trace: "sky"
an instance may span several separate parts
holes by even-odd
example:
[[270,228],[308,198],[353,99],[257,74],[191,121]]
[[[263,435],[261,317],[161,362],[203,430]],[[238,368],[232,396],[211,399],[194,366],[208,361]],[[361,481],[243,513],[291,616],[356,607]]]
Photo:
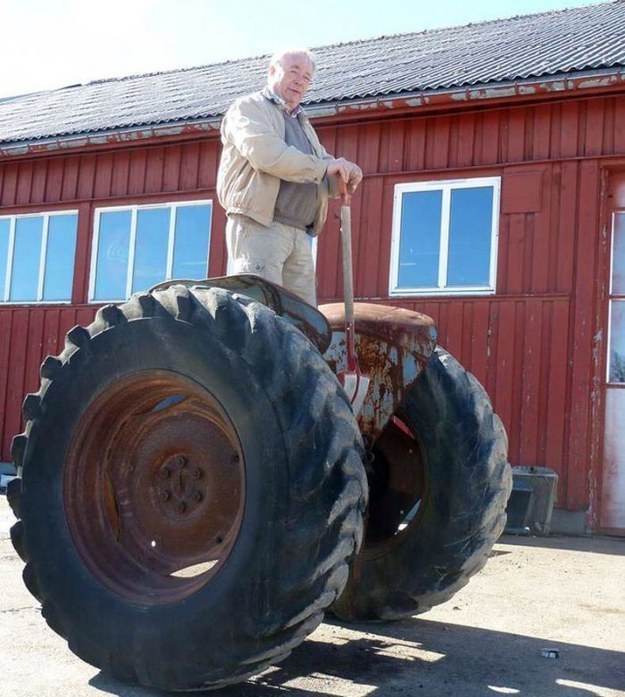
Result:
[[106,0],[99,2],[84,0],[0,0],[0,22],[3,30],[0,44],[0,98],[105,79],[198,66],[273,53],[280,48],[321,46],[400,33],[414,32],[512,16],[598,3],[605,0],[414,0],[279,0]]

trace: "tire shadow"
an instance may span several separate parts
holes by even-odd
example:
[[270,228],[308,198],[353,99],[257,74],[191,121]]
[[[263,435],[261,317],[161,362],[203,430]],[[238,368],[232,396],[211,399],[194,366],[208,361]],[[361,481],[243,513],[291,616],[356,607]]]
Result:
[[[272,697],[286,694],[295,697],[318,697],[322,695],[353,697],[388,697],[400,695],[423,695],[429,697],[481,697],[500,694],[519,695],[523,697],[614,697],[625,695],[625,654],[617,651],[603,650],[581,645],[560,643],[555,647],[552,642],[526,636],[418,619],[389,624],[371,623],[348,625],[327,621],[281,663],[245,682],[215,690],[193,693],[226,697]],[[100,673],[90,683],[101,690],[121,697],[173,695],[166,692],[123,686]],[[557,648],[559,659],[547,658],[541,654],[544,648]]]

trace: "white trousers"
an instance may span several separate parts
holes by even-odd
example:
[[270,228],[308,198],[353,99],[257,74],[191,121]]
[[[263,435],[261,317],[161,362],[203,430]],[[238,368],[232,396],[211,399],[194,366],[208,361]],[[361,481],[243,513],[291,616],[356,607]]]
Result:
[[316,283],[310,236],[304,230],[274,221],[270,227],[266,227],[245,216],[233,215],[228,216],[226,228],[226,241],[232,273],[252,273],[282,286],[301,297],[311,305],[316,306]]

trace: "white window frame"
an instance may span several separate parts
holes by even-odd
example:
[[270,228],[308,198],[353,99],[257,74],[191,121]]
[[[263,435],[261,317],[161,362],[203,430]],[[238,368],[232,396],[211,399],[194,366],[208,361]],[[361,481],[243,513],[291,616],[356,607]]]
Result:
[[[43,299],[49,229],[49,222],[51,217],[66,215],[77,215],[77,233],[79,211],[75,208],[65,210],[43,211],[29,213],[22,213],[7,215],[0,215],[0,220],[9,219],[9,234],[6,275],[4,288],[0,289],[0,305],[6,306],[11,305],[17,305],[40,304],[45,305],[72,304],[72,291],[70,291],[70,298],[66,300],[47,300]],[[11,286],[13,265],[14,261],[16,221],[25,218],[43,218],[42,237],[38,273],[37,298],[30,300],[9,300]],[[74,247],[74,257],[77,251]]]
[[[137,214],[139,210],[166,208],[174,209],[182,207],[199,206],[210,206],[208,242],[206,253],[207,265],[210,261],[210,247],[212,236],[212,224],[214,204],[212,199],[188,200],[153,202],[146,204],[133,204],[121,206],[105,206],[96,208],[94,212],[94,221],[90,268],[88,298],[89,303],[100,304],[110,302],[120,302],[121,298],[94,299],[96,280],[97,263],[100,229],[100,218],[103,213],[127,211],[131,211],[131,219],[128,262],[125,293],[127,299],[131,297],[135,250]],[[177,216],[170,214],[166,269],[166,280],[172,280],[175,234],[175,223]]]
[[[389,281],[389,296],[471,295],[488,295],[496,293],[497,259],[499,232],[501,177],[496,177],[482,177],[446,180],[436,180],[395,184],[394,191],[391,245],[391,257]],[[449,230],[451,195],[452,190],[482,187],[493,187],[493,201],[491,221],[491,236],[489,281],[487,286],[446,286],[449,244]],[[438,285],[425,288],[398,288],[403,194],[408,193],[433,190],[442,190],[441,240],[438,275]]]

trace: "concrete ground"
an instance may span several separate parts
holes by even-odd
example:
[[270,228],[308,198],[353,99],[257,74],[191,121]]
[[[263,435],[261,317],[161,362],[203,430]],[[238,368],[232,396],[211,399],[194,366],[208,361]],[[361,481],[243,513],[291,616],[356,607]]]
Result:
[[[247,682],[207,694],[240,697],[318,696],[355,697],[425,696],[480,697],[515,694],[524,697],[625,697],[625,539],[556,537],[528,538],[507,536],[496,545],[486,568],[448,602],[417,618],[396,623],[372,623],[344,626],[328,620],[282,663]],[[37,603],[21,582],[22,563],[13,551],[8,532],[13,519],[4,496],[0,496],[0,696],[5,697],[92,697],[112,694],[121,697],[159,697],[167,693],[120,684],[75,657],[43,621]],[[560,658],[545,657],[555,650]]]

